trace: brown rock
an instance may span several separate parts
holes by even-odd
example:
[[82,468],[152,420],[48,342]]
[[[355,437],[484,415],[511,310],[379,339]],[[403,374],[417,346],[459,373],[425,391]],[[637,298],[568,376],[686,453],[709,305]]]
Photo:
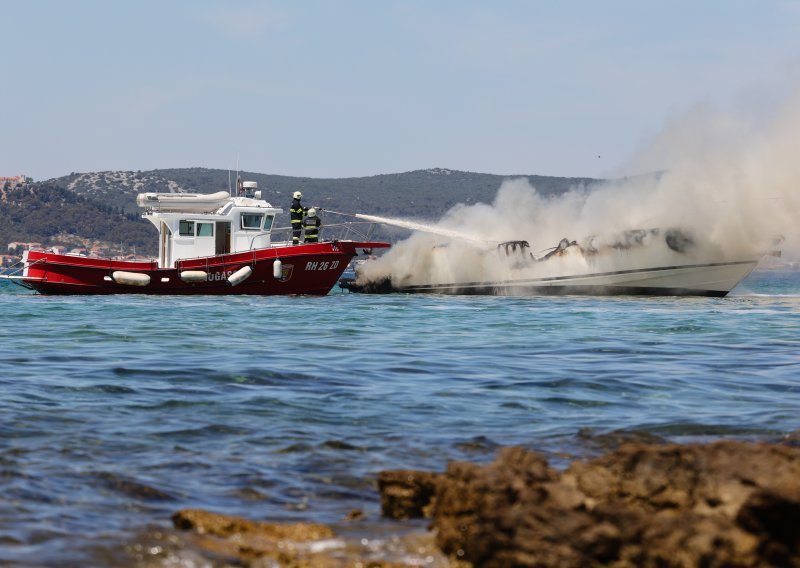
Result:
[[199,534],[206,534],[226,538],[235,535],[242,536],[247,535],[270,539],[284,539],[299,542],[304,542],[334,537],[333,531],[325,525],[309,523],[279,524],[258,522],[234,516],[223,515],[202,510],[189,509],[176,512],[172,518],[175,527],[184,530],[191,530]]
[[[415,533],[393,538],[383,545],[383,540],[334,538],[334,532],[327,526],[310,523],[278,524],[258,522],[243,518],[218,514],[201,510],[182,510],[172,516],[175,528],[190,532],[183,536],[182,548],[198,553],[214,565],[232,565],[253,568],[277,567],[304,568],[401,568],[411,565],[460,568],[460,563],[451,563],[436,547],[430,533]],[[382,557],[376,558],[376,546],[383,548]]]
[[[460,462],[451,463],[439,484],[435,504],[434,526],[437,531],[437,542],[445,553],[480,565],[493,566],[528,564],[538,548],[538,541],[546,536],[537,530],[543,517],[550,518],[546,504],[554,501],[565,505],[565,510],[576,502],[574,488],[552,484],[558,477],[556,472],[548,467],[544,456],[519,448],[507,448],[500,451],[495,462],[486,466]],[[554,531],[560,530],[557,525],[567,524],[571,526],[582,523],[582,518],[562,516],[550,528]],[[563,553],[553,547],[550,551],[558,562],[565,562]]]
[[378,485],[381,496],[381,504],[382,514],[386,517],[394,519],[406,519],[426,517],[430,516],[429,508],[435,495],[439,474],[407,470],[389,470],[378,473]]
[[797,486],[784,487],[782,491],[774,489],[760,489],[752,492],[739,510],[736,519],[739,526],[760,538],[760,555],[776,566],[798,566],[800,557],[800,493]]
[[345,516],[345,520],[352,521],[359,521],[365,519],[366,516],[363,510],[355,508],[349,511]]
[[174,514],[172,518],[174,526],[178,529],[195,532],[194,545],[207,553],[233,558],[239,563],[248,566],[259,563],[261,559],[267,558],[281,566],[291,566],[299,568],[306,566],[332,566],[324,556],[318,558],[309,547],[308,543],[333,538],[334,534],[330,528],[324,525],[309,523],[279,524],[258,522],[238,517],[218,514],[201,510],[183,510]]
[[[484,567],[527,566],[606,566],[626,567],[717,566],[743,567],[766,566],[800,566],[800,448],[726,441],[703,445],[671,445],[627,444],[600,458],[573,463],[562,475],[549,468],[544,456],[519,448],[502,449],[493,463],[484,466],[461,462],[450,463],[445,473],[436,477],[434,495],[414,484],[385,483],[380,487],[395,490],[403,486],[405,498],[406,507],[387,506],[388,511],[427,511],[432,514],[437,543],[450,557]],[[419,473],[403,472],[404,479],[422,479]]]

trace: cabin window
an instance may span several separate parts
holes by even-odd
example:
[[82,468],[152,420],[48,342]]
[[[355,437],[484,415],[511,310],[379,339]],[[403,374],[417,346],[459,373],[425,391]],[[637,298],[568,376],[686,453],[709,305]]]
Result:
[[213,224],[208,222],[196,222],[196,236],[201,237],[213,237]]
[[194,221],[181,220],[179,223],[179,236],[194,236]]
[[246,213],[241,213],[241,228],[245,230],[260,230],[264,214]]
[[266,231],[270,231],[273,223],[274,217],[273,215],[267,215],[264,224],[263,230]]

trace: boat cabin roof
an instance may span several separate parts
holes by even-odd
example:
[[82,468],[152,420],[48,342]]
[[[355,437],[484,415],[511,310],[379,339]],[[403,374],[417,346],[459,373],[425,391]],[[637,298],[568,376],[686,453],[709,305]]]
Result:
[[281,210],[260,197],[260,192],[243,191],[237,197],[222,191],[213,194],[161,193],[148,193],[137,195],[137,204],[145,209],[143,217],[153,223],[161,236],[159,240],[159,266],[172,266],[177,260],[230,253],[267,247],[271,245],[270,235],[275,217]]

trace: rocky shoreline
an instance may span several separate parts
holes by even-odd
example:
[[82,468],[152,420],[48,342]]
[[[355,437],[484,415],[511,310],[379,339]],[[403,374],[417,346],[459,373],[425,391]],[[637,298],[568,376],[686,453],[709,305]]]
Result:
[[416,529],[395,537],[394,552],[371,549],[367,538],[358,538],[359,510],[348,513],[352,528],[338,537],[332,527],[312,523],[273,524],[197,510],[180,510],[171,519],[184,547],[215,565],[317,567],[394,567],[398,566],[503,567],[582,567],[586,566],[643,567],[711,567],[800,566],[800,448],[790,444],[721,441],[707,444],[663,444],[629,443],[593,459],[573,461],[563,472],[553,468],[542,454],[517,447],[501,449],[492,463],[451,462],[443,473],[409,470],[382,471],[378,477],[382,516],[402,525],[412,519],[427,519],[428,531]]

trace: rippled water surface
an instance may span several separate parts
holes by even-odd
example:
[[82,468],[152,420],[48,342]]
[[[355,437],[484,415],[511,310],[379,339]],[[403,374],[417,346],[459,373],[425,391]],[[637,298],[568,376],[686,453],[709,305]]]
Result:
[[309,520],[336,524],[353,508],[360,508],[379,525],[379,502],[374,484],[377,471],[390,468],[443,469],[449,459],[490,460],[499,446],[520,444],[549,453],[554,463],[602,451],[606,443],[626,436],[684,441],[725,437],[775,439],[797,430],[800,401],[800,274],[756,272],[725,299],[657,298],[364,296],[335,293],[322,298],[43,297],[0,282],[0,564],[48,565],[114,564],[105,554],[144,526],[169,527],[171,514],[187,506],[269,520]]

